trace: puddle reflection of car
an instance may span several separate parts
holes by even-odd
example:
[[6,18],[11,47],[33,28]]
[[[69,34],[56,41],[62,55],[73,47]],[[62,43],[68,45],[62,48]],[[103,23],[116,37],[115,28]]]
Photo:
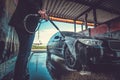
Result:
[[[47,45],[47,50],[48,58],[50,58],[50,55],[53,54],[58,56],[64,58],[65,64],[70,68],[78,69],[81,70],[83,65],[90,66],[88,65],[95,64],[101,64],[105,63],[106,64],[119,63],[120,57],[120,47],[119,49],[120,42],[119,40],[107,38],[99,39],[101,38],[96,38],[86,37],[81,35],[77,33],[72,32],[68,32],[62,31],[61,33],[59,32],[55,33],[50,39]],[[60,34],[62,33],[65,37],[64,37]]]

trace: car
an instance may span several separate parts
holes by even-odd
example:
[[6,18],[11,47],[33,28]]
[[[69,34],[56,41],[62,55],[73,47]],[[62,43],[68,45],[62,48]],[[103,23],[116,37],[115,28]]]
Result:
[[78,33],[66,31],[60,31],[62,32],[58,32],[53,35],[50,39],[47,45],[47,50],[48,58],[52,57],[51,56],[51,54],[53,54],[63,58],[65,62],[65,65],[70,68],[75,69],[79,69],[80,71],[83,67],[84,66],[88,66],[92,64],[111,64],[116,63],[114,64],[120,63],[120,49],[119,44],[120,46],[120,40],[104,37],[105,38],[101,38],[84,36]]

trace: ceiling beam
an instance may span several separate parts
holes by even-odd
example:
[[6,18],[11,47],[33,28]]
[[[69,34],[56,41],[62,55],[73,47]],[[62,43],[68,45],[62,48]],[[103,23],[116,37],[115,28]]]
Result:
[[98,8],[102,10],[104,10],[108,12],[113,14],[120,15],[120,12],[116,10],[106,8],[99,6]]
[[76,20],[83,15],[92,10],[92,8],[88,8],[87,10],[83,12],[75,18],[73,19]]
[[[83,0],[84,1],[80,0],[73,0],[73,1],[77,1],[81,4],[88,6],[90,7],[85,11],[79,15],[75,18],[73,19],[76,20],[83,15],[90,11],[94,8],[96,8],[105,0],[99,0],[95,3],[94,4],[90,4],[90,3]],[[72,0],[71,0],[71,1],[72,1]]]
[[[56,21],[68,23],[73,23],[74,25],[74,20],[70,19],[67,19],[55,17],[50,16],[50,19],[54,21]],[[76,21],[76,24],[80,24],[80,25],[84,23],[81,21]],[[94,26],[94,24],[92,23],[87,23],[88,26]]]

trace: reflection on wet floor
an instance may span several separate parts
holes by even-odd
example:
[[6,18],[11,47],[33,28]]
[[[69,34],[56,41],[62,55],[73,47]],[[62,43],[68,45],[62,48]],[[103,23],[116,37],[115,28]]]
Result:
[[28,67],[30,74],[30,80],[53,80],[50,75],[46,67],[46,53],[33,53],[33,56],[31,58],[29,64],[28,62]]
[[47,60],[47,64],[46,62],[47,66],[47,67],[50,73],[54,80],[61,80],[61,76],[64,75],[65,75],[70,72],[66,69],[66,68],[64,64],[64,60],[63,59],[56,56],[52,56],[52,59],[51,60]]

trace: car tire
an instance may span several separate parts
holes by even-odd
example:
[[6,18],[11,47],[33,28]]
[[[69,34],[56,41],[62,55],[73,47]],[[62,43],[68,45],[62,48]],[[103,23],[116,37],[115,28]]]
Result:
[[77,69],[77,70],[81,69],[81,66],[79,65],[79,61],[75,59],[71,53],[70,52],[68,47],[66,47],[65,50],[64,55],[65,63],[69,68],[73,69]]

